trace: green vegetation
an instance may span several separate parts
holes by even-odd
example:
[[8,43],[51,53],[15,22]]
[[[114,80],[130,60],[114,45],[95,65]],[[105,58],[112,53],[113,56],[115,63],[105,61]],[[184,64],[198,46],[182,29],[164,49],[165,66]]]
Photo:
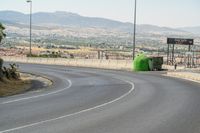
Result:
[[29,80],[22,80],[20,77],[20,75],[17,69],[17,68],[16,64],[10,64],[10,67],[6,68],[7,67],[3,67],[3,59],[0,58],[0,97],[1,97],[17,94],[24,91],[28,90],[30,88],[31,84]]
[[0,21],[0,44],[2,40],[2,39],[6,37],[6,34],[4,32],[5,28]]
[[58,52],[50,52],[52,53],[42,54],[38,55],[34,54],[29,55],[31,54],[27,54],[27,57],[35,57],[48,58],[60,58],[61,56],[62,55]]
[[17,71],[17,67],[15,63],[14,64],[10,64],[10,68],[3,67],[3,73],[7,79],[10,79],[19,80],[20,76],[19,72]]
[[[2,39],[6,37],[6,34],[4,32],[5,28],[0,21],[0,44],[2,40]],[[3,67],[2,69],[3,65],[3,59],[0,58],[0,80],[2,80],[5,75],[5,71],[3,71]]]
[[[24,81],[20,79],[20,75],[18,71],[17,70],[17,65],[15,64],[10,64],[10,67],[7,68],[3,66],[3,59],[0,58],[0,97],[16,94],[25,90],[28,88],[30,88],[30,83],[27,82],[29,81]],[[5,27],[0,22],[0,44],[2,41],[6,36],[5,32],[4,34]]]
[[2,80],[4,75],[3,72],[2,68],[3,66],[3,59],[0,58],[0,80]]
[[0,57],[0,81],[9,80],[19,80],[20,79],[20,75],[18,71],[17,72],[17,68],[16,64],[10,64],[10,67],[9,68],[3,67],[3,61]]

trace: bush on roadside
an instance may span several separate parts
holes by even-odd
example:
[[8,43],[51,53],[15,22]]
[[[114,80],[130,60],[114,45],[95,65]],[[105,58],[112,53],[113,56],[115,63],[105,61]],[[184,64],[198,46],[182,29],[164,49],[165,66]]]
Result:
[[16,80],[18,80],[20,77],[20,75],[17,69],[17,65],[14,63],[15,64],[10,64],[10,69],[9,69],[11,77],[12,78]]
[[11,80],[11,79],[18,80],[20,79],[20,75],[17,69],[17,65],[14,63],[15,64],[10,64],[10,67],[6,68],[7,67],[3,67],[3,59],[0,58],[0,80],[3,80],[5,78]]
[[3,64],[3,59],[0,58],[0,80],[2,80],[4,76],[3,73],[3,68],[2,70]]
[[34,54],[29,55],[31,54],[27,54],[27,57],[35,57],[48,58],[61,58],[61,54],[58,52],[50,52],[52,53],[44,54],[38,54],[40,55]]

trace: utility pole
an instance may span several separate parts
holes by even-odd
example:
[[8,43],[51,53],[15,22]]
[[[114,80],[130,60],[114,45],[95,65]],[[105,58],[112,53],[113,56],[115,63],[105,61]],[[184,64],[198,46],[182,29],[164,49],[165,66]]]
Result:
[[32,44],[32,0],[27,0],[27,3],[30,3],[30,50],[29,55],[32,56],[32,50],[31,46]]
[[137,4],[137,0],[135,0],[134,14],[134,28],[133,41],[133,61],[135,57],[135,52],[136,38],[136,18]]

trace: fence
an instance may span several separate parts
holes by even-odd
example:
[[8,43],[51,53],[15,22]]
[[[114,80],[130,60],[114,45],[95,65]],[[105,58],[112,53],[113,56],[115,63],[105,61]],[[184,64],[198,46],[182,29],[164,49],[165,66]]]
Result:
[[77,67],[85,67],[98,68],[109,69],[122,70],[126,70],[131,71],[132,69],[132,60],[116,60],[94,59],[74,59],[56,58],[38,58],[32,57],[34,58],[28,57],[16,57],[8,56],[4,56],[0,58],[2,58],[6,61],[11,62],[28,63],[41,64],[58,65],[72,66]]

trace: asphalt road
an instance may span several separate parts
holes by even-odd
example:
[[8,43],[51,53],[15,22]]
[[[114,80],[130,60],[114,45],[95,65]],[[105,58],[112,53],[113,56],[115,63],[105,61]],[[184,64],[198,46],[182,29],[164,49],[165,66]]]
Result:
[[24,71],[38,74],[49,77],[54,83],[52,87],[29,92],[22,94],[4,98],[0,98],[0,133],[5,133],[9,132],[18,133],[200,133],[200,85],[189,81],[165,77],[158,74],[146,73],[135,73],[118,71],[83,68],[75,68],[60,66],[37,65],[25,64],[20,64],[20,68]]

